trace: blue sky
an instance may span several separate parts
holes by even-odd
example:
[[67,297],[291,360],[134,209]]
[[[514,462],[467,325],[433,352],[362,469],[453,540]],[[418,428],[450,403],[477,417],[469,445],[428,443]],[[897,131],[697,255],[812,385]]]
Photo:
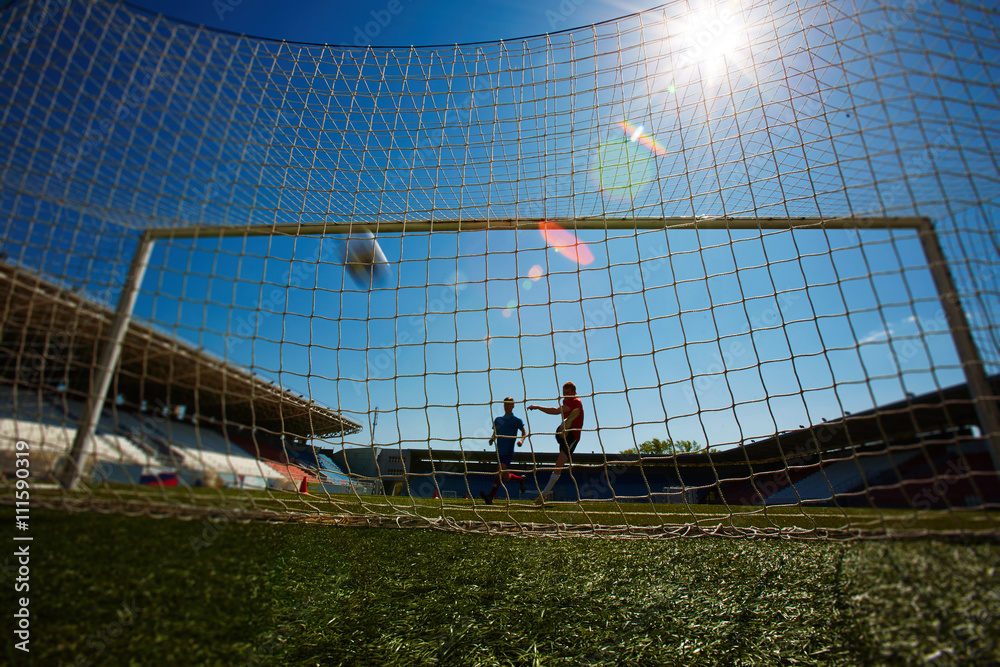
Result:
[[656,1],[618,0],[509,0],[474,3],[451,0],[363,0],[356,2],[327,2],[323,0],[297,0],[294,4],[272,0],[221,0],[217,2],[197,0],[130,0],[131,4],[198,24],[248,35],[303,42],[360,46],[415,46],[461,44],[524,37],[588,25],[613,19],[657,6]]
[[[957,83],[969,103],[949,102],[946,137],[936,112],[922,118],[914,95],[885,95],[902,46],[932,39],[902,21],[862,40],[863,26],[838,17],[835,29],[850,60],[838,68],[822,64],[835,55],[821,24],[825,10],[775,4],[741,18],[749,27],[705,47],[695,42],[705,29],[695,20],[639,20],[536,40],[453,49],[348,51],[264,43],[159,24],[153,45],[137,38],[76,46],[64,67],[27,68],[24,80],[4,75],[12,98],[42,111],[7,118],[11,187],[4,190],[9,256],[113,304],[117,285],[142,225],[295,223],[393,220],[666,216],[929,215],[984,236],[961,251],[991,269],[996,181],[979,146],[994,136],[978,118],[997,114],[988,72]],[[379,407],[378,444],[483,449],[502,397],[515,395],[542,451],[555,451],[553,420],[523,410],[527,403],[555,404],[561,382],[575,380],[589,415],[581,450],[616,452],[655,436],[726,446],[959,382],[961,374],[919,245],[912,232],[812,230],[579,232],[595,260],[582,266],[547,245],[538,231],[379,234],[392,271],[371,290],[344,274],[341,236],[158,241],[135,314],[193,344],[364,422]],[[209,2],[138,4],[231,32],[349,46],[377,18],[370,45],[470,42],[530,35],[612,18],[642,8],[596,1],[499,5],[353,3],[334,12],[318,1],[290,14],[283,5],[227,1],[230,12]],[[980,292],[979,333],[989,341],[995,292]],[[906,73],[911,92],[942,85],[919,67]],[[65,86],[63,68],[85,83],[76,91]],[[954,234],[941,240],[951,248],[970,239]],[[368,444],[368,429],[348,444]]]

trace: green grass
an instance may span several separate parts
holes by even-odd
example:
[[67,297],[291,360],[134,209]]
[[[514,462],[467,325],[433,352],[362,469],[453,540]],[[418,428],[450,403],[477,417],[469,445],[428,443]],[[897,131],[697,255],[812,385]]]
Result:
[[[1000,660],[1000,546],[926,540],[829,542],[703,538],[659,540],[561,539],[459,534],[425,530],[357,529],[318,525],[194,521],[33,510],[30,517],[32,642],[29,660],[13,649],[9,630],[5,659],[14,664],[200,665],[593,665],[988,664]],[[4,613],[14,608],[12,584],[7,568],[0,599]],[[3,507],[1,519],[11,525],[14,511]]]

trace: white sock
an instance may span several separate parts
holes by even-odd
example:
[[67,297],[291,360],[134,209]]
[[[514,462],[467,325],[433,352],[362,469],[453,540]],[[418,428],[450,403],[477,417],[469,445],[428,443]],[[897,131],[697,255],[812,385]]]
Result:
[[546,486],[542,492],[543,497],[549,493],[560,476],[561,472],[556,471],[551,474]]

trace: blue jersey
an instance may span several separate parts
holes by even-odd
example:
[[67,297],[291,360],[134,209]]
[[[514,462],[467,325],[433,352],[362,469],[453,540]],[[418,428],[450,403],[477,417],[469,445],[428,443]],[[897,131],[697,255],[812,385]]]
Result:
[[512,414],[508,415],[506,414],[494,419],[494,427],[498,453],[502,456],[512,456],[514,449],[516,436],[519,431],[523,430],[524,425],[521,419]]

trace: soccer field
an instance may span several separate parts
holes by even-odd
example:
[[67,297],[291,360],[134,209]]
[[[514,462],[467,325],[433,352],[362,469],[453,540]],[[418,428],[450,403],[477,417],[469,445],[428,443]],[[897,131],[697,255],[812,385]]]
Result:
[[1000,521],[998,512],[979,509],[926,510],[844,507],[675,504],[613,501],[550,502],[539,508],[529,499],[498,499],[492,506],[468,499],[432,499],[401,496],[337,494],[303,494],[286,492],[178,487],[135,487],[111,485],[91,488],[77,497],[64,497],[55,489],[40,490],[36,497],[45,507],[119,511],[157,516],[181,515],[228,520],[239,517],[270,521],[292,520],[350,527],[384,525],[406,527],[433,527],[463,532],[563,535],[570,534],[662,537],[708,535],[732,537],[769,536],[835,539],[917,537],[991,537]]
[[[677,540],[543,539],[446,533],[424,530],[371,530],[312,525],[162,520],[126,516],[36,510],[32,515],[31,574],[32,642],[28,661],[8,640],[4,658],[12,664],[515,665],[987,664],[1000,659],[1000,546],[942,541],[824,542],[706,538]],[[10,577],[2,592],[4,610],[14,606]],[[3,509],[4,520],[12,521],[13,510]]]

